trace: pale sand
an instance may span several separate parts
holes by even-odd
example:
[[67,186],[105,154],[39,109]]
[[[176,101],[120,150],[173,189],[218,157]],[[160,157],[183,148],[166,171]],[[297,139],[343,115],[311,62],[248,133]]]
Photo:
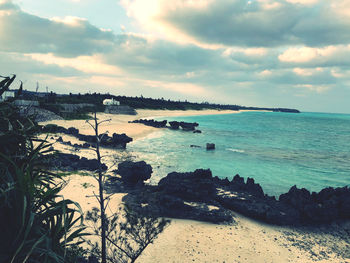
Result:
[[[254,221],[237,214],[235,217],[236,225],[218,225],[188,220],[172,220],[171,224],[160,235],[156,241],[146,249],[137,262],[153,263],[158,262],[252,262],[274,262],[278,263],[289,262],[350,262],[350,251],[348,242],[329,234],[321,234],[308,231],[302,231],[289,228],[273,226]],[[137,116],[98,114],[99,119],[111,119],[111,122],[102,125],[101,132],[108,130],[110,132],[125,133],[135,139],[141,138],[157,130],[157,129],[139,124],[129,124],[128,121],[143,118],[181,116],[238,113],[234,111],[172,111],[140,110]],[[98,192],[96,180],[91,176],[81,176],[79,172],[67,177],[68,183],[62,193],[64,197],[74,200],[80,204],[84,213],[99,205],[93,194]],[[51,122],[68,128],[72,126],[78,128],[83,134],[92,134],[92,129],[83,121],[76,120],[72,121],[51,121]],[[103,150],[102,154],[107,155],[107,165],[111,165],[116,158],[122,159],[128,156],[119,151]],[[121,200],[124,194],[115,194],[110,203],[110,207],[107,212],[109,215],[116,212],[121,204]],[[94,152],[89,150],[80,150],[77,154],[90,158],[95,158]],[[55,142],[54,147],[64,152],[72,152],[72,148]],[[64,141],[80,142],[71,136],[63,135]],[[340,254],[346,255],[348,259],[344,259]],[[91,237],[92,241],[96,239]]]
[[[172,219],[171,223],[145,251],[136,262],[140,263],[197,262],[239,262],[256,263],[271,262],[275,263],[294,262],[302,263],[315,262],[350,262],[349,243],[343,241],[341,237],[327,234],[314,233],[310,231],[291,229],[293,228],[267,225],[236,214],[235,219],[236,223],[232,225],[219,225],[189,220]],[[84,212],[99,206],[93,194],[98,192],[96,180],[90,176],[81,176],[77,174],[70,176],[68,186],[62,191],[63,197],[79,202]],[[115,213],[120,205],[123,194],[115,194],[112,198],[107,214]],[[340,257],[341,252],[346,256],[346,249],[348,260]],[[98,242],[98,238],[92,236],[88,239]]]
[[[135,140],[147,136],[158,129],[151,127],[136,123],[127,123],[131,121],[138,119],[148,119],[166,117],[190,116],[201,115],[228,114],[238,113],[241,111],[221,110],[223,111],[213,110],[189,110],[185,111],[177,110],[137,110],[138,114],[136,115],[118,115],[114,114],[98,113],[98,120],[106,120],[110,119],[110,121],[102,124],[100,128],[100,133],[103,133],[107,131],[111,134],[115,132],[119,134],[124,133],[131,137]],[[50,123],[59,125],[65,127],[65,128],[74,127],[78,128],[82,134],[93,134],[92,128],[87,124],[85,120],[55,120],[51,121],[45,122],[40,123],[44,125]]]

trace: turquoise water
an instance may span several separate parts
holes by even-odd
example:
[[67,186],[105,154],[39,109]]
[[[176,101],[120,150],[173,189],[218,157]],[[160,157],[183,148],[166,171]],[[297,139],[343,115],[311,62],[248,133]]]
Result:
[[[342,114],[308,113],[297,114],[264,112],[245,112],[237,114],[165,118],[165,119],[200,123],[198,129],[202,130],[202,134],[162,129],[148,137],[137,141],[128,146],[131,151],[135,152],[138,158],[144,160],[152,165],[154,171],[151,182],[156,182],[170,172],[175,171],[181,172],[192,171],[198,168],[210,168],[215,176],[231,179],[236,173],[246,178],[251,177],[261,184],[265,192],[271,195],[278,195],[286,191],[295,184],[313,191],[318,191],[325,187],[331,186],[335,187],[350,185],[350,115]],[[207,142],[216,143],[216,151],[206,151],[205,146]],[[191,144],[202,146],[202,148],[190,148]]]

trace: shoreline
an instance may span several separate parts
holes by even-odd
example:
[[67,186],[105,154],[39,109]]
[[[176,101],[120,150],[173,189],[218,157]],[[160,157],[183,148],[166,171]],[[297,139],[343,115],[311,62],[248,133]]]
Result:
[[[98,113],[97,116],[100,120],[110,119],[112,121],[104,123],[100,127],[100,133],[109,132],[109,134],[113,134],[115,132],[119,134],[124,133],[133,139],[133,141],[146,137],[152,133],[159,130],[159,129],[141,124],[135,123],[127,123],[130,121],[146,118],[146,119],[188,116],[216,115],[229,114],[237,114],[246,111],[218,110],[186,110],[182,111],[178,110],[137,110],[138,115],[129,115]],[[55,124],[66,128],[73,127],[78,128],[82,134],[93,135],[93,131],[90,126],[86,122],[86,120],[50,120],[52,121],[41,122],[40,125],[51,124]]]
[[[341,239],[340,233],[344,227],[336,224],[326,227],[327,231],[319,227],[307,228],[282,227],[263,223],[243,216],[235,212],[233,217],[236,223],[228,225],[214,224],[191,220],[173,219],[171,223],[155,241],[154,244],[150,245],[136,262],[242,262],[320,262],[350,262],[350,252],[346,247],[348,243]],[[174,111],[140,110],[138,115],[133,116],[129,115],[97,114],[101,120],[112,118],[111,122],[101,126],[100,133],[109,130],[109,136],[114,132],[126,134],[136,140],[142,139],[161,129],[155,128],[135,123],[128,123],[128,121],[143,118],[151,118],[230,114],[236,114],[242,111]],[[67,176],[68,184],[62,192],[64,198],[68,198],[80,203],[82,208],[85,213],[93,207],[98,205],[91,193],[97,189],[96,180],[91,176],[84,176],[78,171]],[[72,126],[79,129],[82,134],[92,134],[92,128],[82,120],[75,120],[73,121],[51,121],[45,123],[53,123],[67,128]],[[111,200],[111,212],[116,212],[123,203],[121,199],[125,195],[117,192]],[[103,149],[103,154],[111,157],[108,162],[117,155],[121,160],[125,157],[124,153],[108,149]],[[77,154],[90,158],[94,158],[92,151],[80,150]],[[56,142],[55,148],[68,152],[72,149],[68,147]],[[63,135],[64,140],[74,140],[71,136]]]

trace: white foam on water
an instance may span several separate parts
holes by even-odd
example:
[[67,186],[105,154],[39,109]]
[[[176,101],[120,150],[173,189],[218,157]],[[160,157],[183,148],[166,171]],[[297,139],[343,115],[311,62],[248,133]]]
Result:
[[246,151],[243,150],[231,148],[227,148],[227,150],[234,152],[240,153],[244,153]]

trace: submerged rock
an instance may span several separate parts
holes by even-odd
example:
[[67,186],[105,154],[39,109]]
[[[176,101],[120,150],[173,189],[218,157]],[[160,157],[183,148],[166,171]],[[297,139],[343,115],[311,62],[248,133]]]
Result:
[[213,143],[207,143],[206,145],[206,149],[209,150],[215,150],[215,144]]

